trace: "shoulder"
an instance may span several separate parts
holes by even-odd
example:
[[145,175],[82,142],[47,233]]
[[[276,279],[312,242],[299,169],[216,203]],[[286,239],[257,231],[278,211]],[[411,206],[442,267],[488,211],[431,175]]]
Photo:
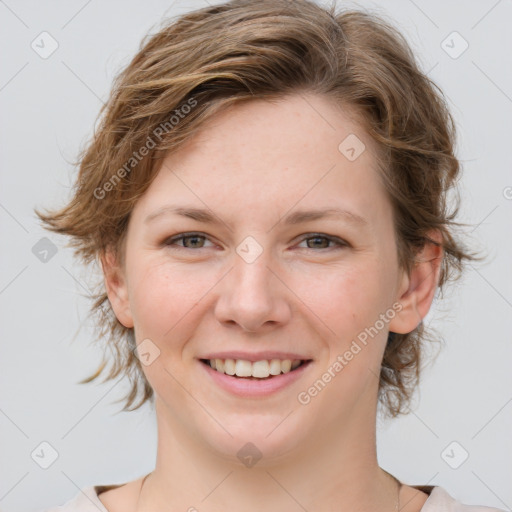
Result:
[[[81,489],[73,498],[61,505],[38,511],[36,512],[116,512],[120,510],[124,512],[131,510],[131,506],[136,500],[143,477],[137,479],[129,482],[116,484],[88,486]],[[101,501],[99,496],[101,493]]]
[[[410,486],[427,493],[428,497],[420,511],[423,512],[505,512],[504,510],[490,507],[463,504],[452,497],[444,488],[437,486]],[[91,486],[81,489],[77,495],[62,505],[45,509],[38,512],[109,512],[100,500],[98,494],[121,487],[123,484],[115,485],[103,485]]]
[[39,512],[109,512],[100,500],[98,496],[101,492],[118,487],[117,485],[111,485],[105,486],[100,485],[96,486],[90,486],[82,488],[73,498],[65,502],[64,504],[38,511]]
[[444,488],[437,486],[413,486],[420,490],[426,491],[429,496],[421,509],[421,512],[505,512],[504,510],[490,507],[464,504],[453,498]]

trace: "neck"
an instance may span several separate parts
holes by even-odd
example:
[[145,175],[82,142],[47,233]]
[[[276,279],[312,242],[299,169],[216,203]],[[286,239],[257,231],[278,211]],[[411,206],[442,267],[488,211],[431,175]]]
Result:
[[275,458],[265,456],[252,467],[244,467],[236,457],[230,458],[217,453],[194,437],[188,429],[179,424],[164,404],[157,398],[158,450],[155,470],[146,478],[139,497],[138,512],[157,509],[163,512],[174,510],[191,510],[212,511],[233,509],[248,512],[264,510],[268,512],[287,510],[349,510],[353,512],[373,511],[394,512],[397,499],[397,481],[378,466],[376,451],[375,426],[376,407],[351,411],[341,427],[337,424],[312,437],[314,441],[297,448],[289,453]]

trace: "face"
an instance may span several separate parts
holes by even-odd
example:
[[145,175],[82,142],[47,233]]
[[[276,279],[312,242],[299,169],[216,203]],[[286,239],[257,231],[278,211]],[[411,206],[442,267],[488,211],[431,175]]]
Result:
[[[249,440],[267,457],[279,457],[300,449],[308,439],[340,434],[343,429],[372,417],[377,392],[379,371],[388,331],[410,332],[427,312],[410,292],[411,278],[399,271],[391,205],[380,182],[372,142],[362,128],[327,98],[311,95],[306,99],[294,95],[273,103],[257,100],[230,108],[211,120],[187,145],[165,159],[154,182],[135,205],[128,227],[123,268],[104,266],[108,293],[118,319],[127,327],[134,327],[139,353],[147,353],[143,370],[156,394],[157,402],[169,428],[225,457],[235,457],[238,450]],[[300,215],[300,213],[333,210],[332,215]],[[186,212],[193,209],[206,211],[200,215]]]

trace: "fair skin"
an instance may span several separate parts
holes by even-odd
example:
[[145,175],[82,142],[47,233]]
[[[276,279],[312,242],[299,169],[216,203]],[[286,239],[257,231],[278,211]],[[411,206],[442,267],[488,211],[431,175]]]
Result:
[[[155,392],[158,433],[157,463],[141,490],[141,478],[99,496],[109,512],[196,510],[203,512],[226,510],[275,512],[312,510],[394,511],[397,494],[397,483],[378,466],[376,450],[376,410],[379,372],[388,332],[410,333],[428,313],[438,282],[442,250],[431,244],[424,247],[410,276],[398,267],[391,205],[378,178],[373,143],[359,125],[326,97],[291,95],[279,101],[252,101],[222,111],[177,152],[166,157],[154,182],[134,206],[128,227],[123,265],[119,265],[109,251],[102,259],[108,296],[119,321],[134,328],[137,344],[147,339],[161,352],[143,371]],[[237,351],[252,353],[267,351],[293,352],[311,361],[293,382],[267,396],[241,397],[218,385],[201,359],[212,351]],[[402,307],[306,406],[296,398],[325,373],[365,328],[372,326],[396,302]],[[359,223],[346,217],[316,219],[288,225],[281,219],[294,211],[328,207],[345,209],[363,218]],[[167,205],[207,209],[219,222],[214,224],[166,213],[146,222],[148,216]],[[400,491],[400,509],[406,512],[419,511],[428,495],[404,484]],[[352,162],[337,147],[351,132],[364,142],[366,150]],[[254,444],[263,456],[253,467],[245,467],[236,454],[248,441]],[[236,250],[249,235],[263,250],[250,264]],[[195,232],[197,237],[169,242],[176,234]],[[325,235],[341,239],[346,245],[327,242]]]

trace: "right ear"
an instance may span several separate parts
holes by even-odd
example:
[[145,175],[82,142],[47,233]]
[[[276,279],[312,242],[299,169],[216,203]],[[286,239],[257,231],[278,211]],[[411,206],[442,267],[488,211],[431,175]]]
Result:
[[106,291],[111,305],[117,318],[125,327],[132,328],[134,324],[130,306],[128,290],[124,271],[119,264],[112,249],[108,248],[103,253],[100,258],[102,268],[103,272]]

